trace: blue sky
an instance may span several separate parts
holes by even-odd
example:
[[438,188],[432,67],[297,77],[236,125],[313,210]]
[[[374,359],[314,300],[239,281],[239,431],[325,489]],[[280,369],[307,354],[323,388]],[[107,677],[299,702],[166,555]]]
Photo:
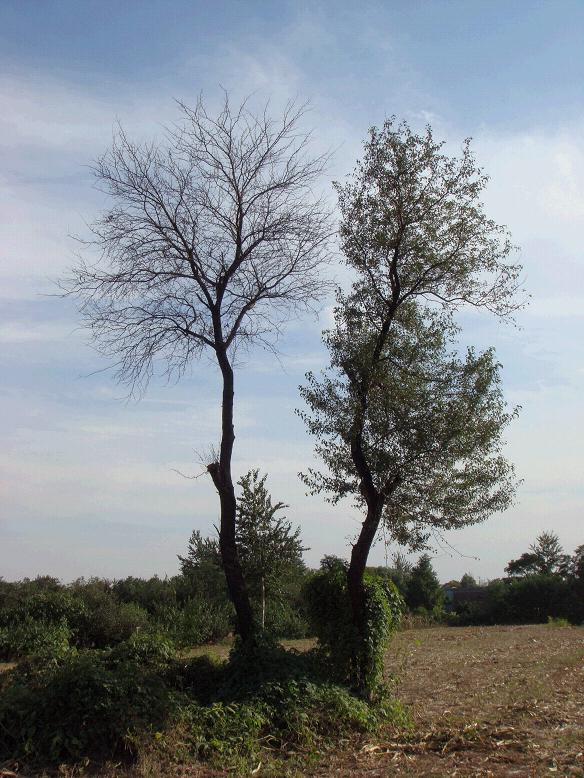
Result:
[[[532,304],[519,318],[519,328],[503,327],[483,316],[464,315],[465,342],[498,348],[508,401],[523,408],[508,436],[508,452],[523,480],[516,506],[482,525],[437,539],[434,562],[443,580],[470,571],[483,578],[494,577],[544,529],[556,530],[568,551],[584,541],[582,507],[584,500],[584,260],[581,237],[584,225],[584,3],[574,0],[379,2],[119,2],[4,0],[0,8],[0,467],[0,574],[9,579],[49,572],[68,580],[80,575],[172,574],[193,527],[210,532],[217,515],[216,497],[208,478],[182,479],[174,470],[197,476],[199,456],[217,439],[218,383],[212,364],[201,362],[177,386],[155,381],[141,402],[128,402],[80,331],[73,303],[45,295],[74,260],[75,245],[68,235],[82,232],[106,202],[93,187],[87,166],[108,144],[117,119],[135,136],[150,139],[177,116],[174,97],[193,102],[201,91],[211,105],[220,98],[220,84],[237,99],[253,92],[258,102],[270,97],[275,113],[288,98],[310,99],[317,148],[335,148],[329,179],[340,178],[352,169],[368,127],[395,113],[419,128],[429,121],[454,152],[470,134],[478,158],[492,178],[484,201],[492,217],[509,226],[520,251]],[[262,352],[251,354],[238,373],[236,474],[256,465],[269,472],[273,496],[290,504],[289,518],[301,525],[311,565],[325,553],[346,553],[360,517],[351,506],[333,508],[306,495],[295,474],[310,461],[312,446],[293,410],[299,403],[296,389],[305,371],[324,364],[319,332],[328,319],[326,309],[320,320],[293,322],[281,342],[281,362]],[[383,543],[374,549],[373,562],[385,560]]]

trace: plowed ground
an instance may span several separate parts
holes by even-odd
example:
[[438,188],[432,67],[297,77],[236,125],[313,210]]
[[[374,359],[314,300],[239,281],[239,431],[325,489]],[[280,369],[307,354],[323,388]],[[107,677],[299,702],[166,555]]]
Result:
[[584,628],[560,628],[544,626],[512,626],[477,628],[437,628],[402,632],[393,642],[387,661],[387,668],[397,679],[396,694],[412,711],[414,726],[412,732],[390,734],[389,738],[363,744],[351,754],[338,754],[328,768],[313,774],[325,776],[476,776],[584,776]]

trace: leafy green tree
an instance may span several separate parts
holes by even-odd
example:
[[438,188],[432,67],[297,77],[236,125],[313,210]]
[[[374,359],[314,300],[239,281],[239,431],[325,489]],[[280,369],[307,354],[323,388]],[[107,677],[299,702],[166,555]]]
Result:
[[[281,502],[274,504],[266,486],[267,475],[260,476],[258,469],[252,469],[238,481],[241,491],[238,501],[236,529],[236,540],[244,577],[252,598],[260,604],[260,622],[263,629],[266,621],[266,600],[293,599],[295,593],[299,592],[305,570],[302,555],[304,550],[300,538],[300,528],[293,530],[291,524],[281,512],[288,506]],[[211,599],[215,596],[225,597],[225,587],[221,580],[222,561],[218,541],[213,538],[203,538],[199,530],[195,530],[190,537],[187,555],[179,558],[182,573],[193,581],[195,594]]]
[[429,610],[433,610],[436,606],[440,605],[442,600],[442,594],[440,584],[432,565],[430,556],[427,554],[422,554],[417,563],[412,569],[407,588],[406,603],[411,610],[422,608]]
[[303,548],[300,538],[300,527],[293,530],[291,524],[281,512],[288,506],[281,502],[274,503],[266,487],[267,474],[260,477],[258,469],[252,469],[238,481],[241,491],[237,508],[237,538],[238,548],[247,584],[251,592],[260,602],[262,630],[265,626],[266,614],[266,600],[270,598],[281,599],[291,578],[302,574],[305,568],[302,559]]
[[199,600],[205,600],[209,602],[225,602],[228,597],[218,539],[203,536],[199,530],[193,530],[188,543],[187,554],[183,557],[179,555],[181,574],[187,578],[191,586],[191,596]]
[[338,294],[334,328],[323,336],[330,353],[331,369],[319,380],[310,373],[302,393],[310,411],[303,414],[325,468],[324,472],[310,470],[304,477],[312,492],[325,492],[333,502],[351,495],[365,513],[352,553],[347,577],[355,627],[365,641],[363,577],[371,547],[382,519],[394,539],[413,548],[424,546],[433,527],[452,528],[481,521],[510,504],[514,487],[513,471],[500,452],[501,434],[514,414],[506,412],[500,388],[499,368],[491,350],[479,355],[470,350],[464,359],[454,355],[449,344],[456,332],[452,316],[462,305],[486,309],[501,317],[509,316],[516,307],[519,268],[508,261],[512,249],[507,232],[485,216],[479,197],[487,181],[466,144],[459,159],[444,156],[429,127],[424,136],[414,134],[407,126],[388,120],[380,130],[372,128],[363,160],[348,183],[338,186],[342,245],[347,264],[357,275],[349,294]]
[[376,568],[377,573],[388,577],[395,585],[404,599],[406,592],[413,565],[402,552],[397,552],[393,555],[391,567],[385,568]]
[[574,554],[571,556],[566,556],[562,564],[562,574],[566,577],[581,581],[584,585],[584,545],[580,545],[575,550]]
[[584,545],[580,545],[575,550],[574,554],[566,560],[562,571],[565,578],[570,582],[572,594],[571,598],[572,602],[571,614],[572,620],[576,623],[584,623]]
[[477,586],[476,578],[469,573],[465,573],[462,577],[460,581],[460,586],[464,588],[468,588]]
[[552,532],[543,532],[537,538],[535,543],[530,546],[530,551],[523,554],[517,559],[511,560],[505,568],[505,572],[512,576],[521,576],[538,574],[543,575],[553,575],[560,574],[564,568],[569,557],[565,555],[558,536]]

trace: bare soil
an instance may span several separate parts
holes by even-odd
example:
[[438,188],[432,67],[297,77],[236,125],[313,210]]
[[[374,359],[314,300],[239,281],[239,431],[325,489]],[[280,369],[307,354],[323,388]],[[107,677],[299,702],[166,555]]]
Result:
[[540,776],[584,776],[584,628],[536,625],[474,628],[435,628],[402,632],[395,638],[387,659],[387,669],[396,679],[396,694],[412,711],[413,727],[412,732],[390,733],[387,738],[363,744],[351,754],[338,754],[328,768],[314,773],[323,776],[472,776],[511,776],[530,778]]

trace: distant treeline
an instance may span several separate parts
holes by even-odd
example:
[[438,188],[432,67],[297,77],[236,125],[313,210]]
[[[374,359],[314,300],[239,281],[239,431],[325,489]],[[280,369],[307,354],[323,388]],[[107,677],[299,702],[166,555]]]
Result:
[[529,550],[516,559],[510,561],[505,570],[507,577],[493,581],[483,587],[469,586],[467,582],[451,582],[445,588],[446,598],[450,600],[451,622],[461,624],[539,623],[552,619],[564,619],[575,624],[584,623],[584,545],[580,545],[572,555],[565,554],[556,534],[552,532],[543,532]]
[[[222,581],[206,581],[204,588],[185,575],[162,579],[157,577],[146,579],[130,577],[113,582],[101,579],[81,579],[66,585],[48,575],[16,582],[0,581],[0,659],[8,660],[45,650],[51,651],[70,646],[81,648],[108,648],[126,640],[137,631],[161,634],[169,639],[179,648],[220,640],[228,636],[234,628],[233,611]],[[267,626],[280,637],[296,638],[305,636],[307,627],[300,611],[299,592],[302,580],[291,586],[287,596],[271,602],[267,612]]]
[[[53,577],[45,576],[14,582],[0,581],[0,659],[9,660],[41,651],[54,652],[72,646],[80,648],[106,648],[119,644],[138,631],[162,635],[179,649],[225,639],[236,627],[215,543],[193,532],[187,557],[181,559],[182,574],[168,578],[82,579],[65,585]],[[508,577],[479,587],[470,574],[441,586],[428,555],[422,555],[414,566],[401,555],[395,555],[392,566],[368,568],[370,574],[393,582],[404,600],[409,617],[403,623],[447,622],[454,625],[545,622],[549,619],[565,619],[573,623],[584,622],[584,546],[580,546],[572,556],[565,555],[554,533],[543,533],[524,555],[507,566]],[[265,606],[265,627],[274,636],[292,639],[310,636],[307,601],[308,584],[315,574],[296,559],[269,581]],[[324,557],[321,570],[344,562],[333,557]]]

